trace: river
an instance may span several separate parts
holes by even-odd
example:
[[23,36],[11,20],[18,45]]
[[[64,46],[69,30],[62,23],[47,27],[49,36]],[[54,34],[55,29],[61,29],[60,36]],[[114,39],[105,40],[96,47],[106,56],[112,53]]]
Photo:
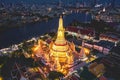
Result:
[[[49,32],[54,29],[57,29],[58,25],[58,22],[59,18],[55,18],[51,20],[48,20],[48,22],[43,21],[38,23],[30,24],[25,25],[17,28],[13,28],[6,30],[5,30],[1,32],[0,33],[0,49],[3,48],[8,47],[14,44],[18,44],[23,41],[26,40],[30,39],[30,38],[39,36],[45,33]],[[91,14],[79,13],[73,13],[69,15],[63,17],[64,23],[64,25],[65,27],[69,25],[67,24],[70,24],[73,20],[77,20],[81,22],[87,22],[85,21],[90,22],[91,20]]]

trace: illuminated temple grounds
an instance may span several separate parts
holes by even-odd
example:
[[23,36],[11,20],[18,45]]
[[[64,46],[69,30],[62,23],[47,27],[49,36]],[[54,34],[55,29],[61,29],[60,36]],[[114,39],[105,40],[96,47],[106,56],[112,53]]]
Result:
[[66,75],[68,73],[73,69],[71,68],[72,69],[68,69],[73,66],[75,62],[75,55],[73,54],[79,54],[78,59],[80,59],[82,61],[87,61],[88,59],[85,53],[84,48],[85,47],[82,47],[80,52],[77,53],[76,49],[75,51],[75,46],[73,42],[70,42],[65,39],[65,35],[64,34],[65,30],[63,26],[63,21],[62,17],[60,17],[59,22],[59,24],[57,33],[57,37],[55,41],[51,41],[50,45],[49,43],[48,45],[45,41],[39,40],[38,39],[38,44],[34,46],[33,51],[33,56],[36,60],[41,59],[42,59],[49,68],[49,71],[56,71],[61,72]]

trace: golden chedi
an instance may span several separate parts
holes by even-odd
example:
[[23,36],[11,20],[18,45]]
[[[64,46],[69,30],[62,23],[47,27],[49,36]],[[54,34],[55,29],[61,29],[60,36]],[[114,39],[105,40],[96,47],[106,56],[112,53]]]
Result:
[[65,33],[65,30],[63,26],[63,20],[61,16],[59,20],[59,25],[58,29],[57,36],[56,40],[53,42],[52,41],[49,47],[50,49],[50,62],[51,60],[54,64],[54,69],[52,69],[63,73],[66,74],[69,72],[67,68],[71,67],[69,66],[73,64],[73,55],[72,54],[75,49],[75,47],[73,43],[69,43],[65,38],[64,31]]
[[43,45],[42,40],[38,40],[38,44],[33,47],[32,49],[35,56],[40,57],[41,57],[44,52],[42,46],[43,48]]

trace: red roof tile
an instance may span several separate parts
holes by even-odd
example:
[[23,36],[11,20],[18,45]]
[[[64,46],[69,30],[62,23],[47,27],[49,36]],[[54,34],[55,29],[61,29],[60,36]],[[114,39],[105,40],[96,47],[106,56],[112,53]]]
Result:
[[80,30],[80,33],[84,35],[88,35],[93,36],[94,34],[94,30],[90,29],[85,28],[87,29],[82,29],[74,27],[70,27],[72,26],[66,28],[68,29],[65,30],[78,33]]

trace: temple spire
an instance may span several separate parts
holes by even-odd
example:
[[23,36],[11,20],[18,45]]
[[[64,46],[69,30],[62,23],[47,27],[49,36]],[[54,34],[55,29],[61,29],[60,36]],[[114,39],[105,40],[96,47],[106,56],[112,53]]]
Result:
[[62,16],[60,16],[59,21],[59,26],[58,30],[64,30],[63,25],[63,21]]
[[73,48],[75,47],[71,47],[75,45],[72,44],[72,45],[66,40],[64,35],[65,29],[64,29],[62,16],[60,16],[59,21],[57,34],[57,38],[56,38],[55,42],[51,42],[50,47],[50,53],[49,51],[50,55],[50,61],[53,61],[53,68],[52,66],[53,69],[51,70],[57,70],[55,71],[61,72],[66,75],[69,71],[68,69],[71,65],[72,63],[73,65],[73,57],[72,53],[74,49]]
[[65,30],[63,26],[63,20],[61,15],[59,19],[59,24],[58,28],[57,37],[55,43],[58,44],[66,44],[65,38],[64,34]]

